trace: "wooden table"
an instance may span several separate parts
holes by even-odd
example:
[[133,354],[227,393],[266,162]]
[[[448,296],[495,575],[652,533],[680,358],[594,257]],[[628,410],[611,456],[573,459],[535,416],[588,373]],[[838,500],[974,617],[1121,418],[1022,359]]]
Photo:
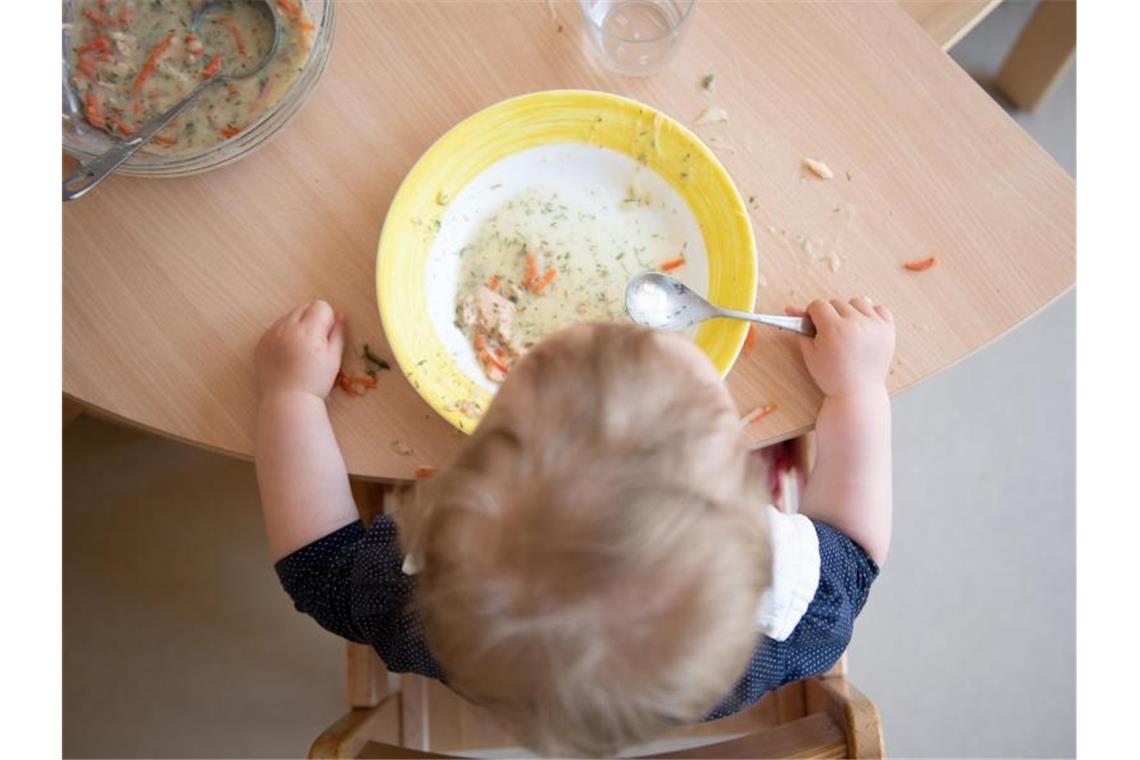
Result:
[[[563,86],[607,90],[638,98],[689,125],[710,102],[728,109],[730,122],[700,129],[751,203],[762,277],[757,305],[773,313],[818,296],[868,295],[892,308],[898,317],[898,353],[888,382],[895,393],[951,365],[1002,335],[1065,292],[1074,282],[1074,182],[894,3],[699,3],[680,53],[663,73],[643,79],[614,76],[595,63],[582,36],[576,5],[559,4],[556,24],[546,3],[340,2],[332,61],[312,100],[272,143],[246,160],[206,175],[172,180],[112,179],[90,197],[64,207],[64,392],[83,403],[147,429],[234,455],[250,456],[255,405],[252,351],[265,326],[306,298],[325,297],[349,315],[352,340],[388,353],[374,302],[373,267],[380,225],[399,181],[435,138],[474,110],[518,93]],[[351,472],[366,477],[407,478],[416,466],[442,464],[463,440],[394,372],[382,374],[379,389],[360,399],[334,392],[329,409]],[[776,402],[778,411],[751,429],[757,443],[782,440],[810,429],[820,400],[788,335],[763,331],[752,353],[741,359],[727,381],[741,409]],[[830,182],[804,176],[802,157],[824,160],[837,174]],[[904,271],[901,263],[937,254],[942,265],[921,274]],[[715,97],[700,90],[698,79],[716,73]],[[396,452],[395,439],[413,448],[411,456]]]

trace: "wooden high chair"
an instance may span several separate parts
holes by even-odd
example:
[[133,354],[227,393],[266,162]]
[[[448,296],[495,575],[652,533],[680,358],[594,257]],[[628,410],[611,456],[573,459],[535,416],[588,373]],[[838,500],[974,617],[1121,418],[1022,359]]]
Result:
[[[412,675],[389,674],[376,652],[366,645],[348,643],[347,674],[349,711],[320,735],[310,748],[310,758],[377,758],[464,757],[463,753],[476,751],[488,757],[520,753],[517,742],[486,713],[434,680]],[[671,733],[640,757],[700,758],[882,758],[885,752],[880,715],[873,702],[847,682],[846,655],[825,675],[785,685],[746,710],[722,720],[682,728]],[[802,436],[783,451],[769,450],[775,458],[790,457],[793,469],[785,474],[776,503],[782,508],[795,501],[814,460],[814,435]],[[390,491],[382,485],[353,482],[353,491],[365,521],[383,510],[384,498]]]
[[[485,713],[432,679],[389,674],[370,646],[348,644],[348,693],[351,709],[313,742],[309,758],[426,758],[471,757],[462,753],[478,750],[480,756],[492,757],[519,753],[518,744]],[[845,655],[834,669],[821,676],[786,685],[743,712],[725,719],[676,730],[639,757],[685,758],[879,758],[885,756],[881,723],[876,705],[846,681]]]

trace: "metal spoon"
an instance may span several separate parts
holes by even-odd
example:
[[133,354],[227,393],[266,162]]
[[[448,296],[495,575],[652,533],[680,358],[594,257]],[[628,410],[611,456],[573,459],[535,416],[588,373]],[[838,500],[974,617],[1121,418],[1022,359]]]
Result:
[[815,329],[809,318],[768,315],[727,309],[714,306],[675,278],[659,273],[646,273],[634,277],[629,283],[626,290],[626,309],[634,321],[650,328],[678,331],[690,328],[708,319],[720,317],[745,320],[799,333],[811,337],[815,335]]
[[[189,95],[169,110],[147,122],[133,135],[118,142],[111,148],[63,181],[62,188],[62,200],[67,201],[79,198],[101,183],[110,173],[133,155],[168,124],[195,103],[204,91],[215,84],[239,81],[251,78],[259,74],[274,58],[279,47],[280,25],[274,5],[270,0],[245,0],[257,3],[264,8],[272,20],[274,29],[272,43],[267,53],[253,68],[247,71],[227,74],[219,71],[196,86]],[[232,7],[234,0],[208,0],[198,10],[192,19],[191,30],[196,31],[208,13],[223,5]]]

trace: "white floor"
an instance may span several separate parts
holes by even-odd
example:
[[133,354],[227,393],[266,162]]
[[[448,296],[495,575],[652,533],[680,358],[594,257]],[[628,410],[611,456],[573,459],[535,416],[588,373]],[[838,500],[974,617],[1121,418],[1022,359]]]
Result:
[[[1071,294],[981,353],[899,397],[895,403],[895,531],[892,554],[858,624],[850,655],[853,681],[880,705],[890,754],[900,756],[1071,757],[1075,753],[1075,295]],[[954,49],[952,56],[982,83],[991,80],[1034,4],[1006,1]],[[1038,113],[1015,118],[1075,177],[1075,65]]]
[[[897,756],[1072,756],[1075,751],[1074,704],[1074,297],[1072,293],[996,345],[900,397],[895,405],[897,519],[893,553],[859,623],[851,652],[852,679],[881,706],[890,754]],[[261,528],[251,466],[84,418],[64,435],[64,756],[239,757],[303,756],[314,736],[343,710],[342,645],[291,610],[272,573]],[[1008,1],[958,46],[954,57],[981,80],[991,77],[1032,5]],[[1018,119],[1070,172],[1075,174],[1075,78],[1071,71],[1040,114]]]

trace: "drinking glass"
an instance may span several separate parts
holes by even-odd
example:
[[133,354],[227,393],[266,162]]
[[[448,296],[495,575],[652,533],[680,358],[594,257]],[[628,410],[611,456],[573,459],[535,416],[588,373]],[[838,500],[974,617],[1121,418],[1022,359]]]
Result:
[[630,75],[647,75],[659,70],[674,56],[694,9],[695,0],[580,0],[587,32],[600,59],[609,68],[619,73]]

